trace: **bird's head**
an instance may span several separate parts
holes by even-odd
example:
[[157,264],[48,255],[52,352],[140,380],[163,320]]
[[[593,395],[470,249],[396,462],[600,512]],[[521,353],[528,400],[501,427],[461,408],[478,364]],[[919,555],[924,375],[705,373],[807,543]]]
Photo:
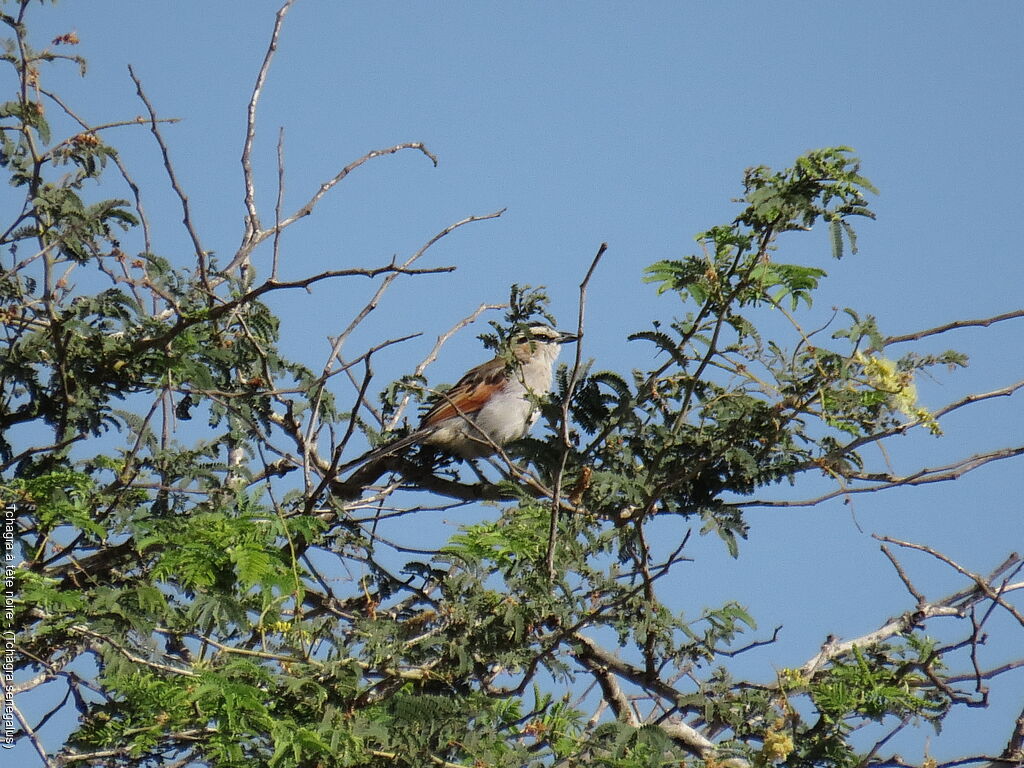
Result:
[[542,323],[536,323],[527,327],[515,337],[513,346],[515,357],[522,363],[538,356],[542,356],[553,361],[557,355],[561,345],[577,341],[579,337],[574,333],[560,331]]

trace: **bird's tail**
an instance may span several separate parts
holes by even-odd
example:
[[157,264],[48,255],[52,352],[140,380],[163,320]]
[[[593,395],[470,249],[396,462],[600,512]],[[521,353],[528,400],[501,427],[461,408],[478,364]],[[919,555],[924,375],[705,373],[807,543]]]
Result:
[[[404,464],[398,455],[411,446],[421,441],[431,430],[418,430],[408,435],[371,450],[338,468],[335,475],[338,479],[332,483],[332,494],[342,498],[357,498],[366,487],[373,484],[385,473],[398,469],[398,465]],[[339,479],[343,474],[355,469],[345,480]]]
[[398,453],[421,441],[430,430],[417,430],[404,437],[399,438],[369,451],[339,467],[336,473],[340,474],[360,466]]

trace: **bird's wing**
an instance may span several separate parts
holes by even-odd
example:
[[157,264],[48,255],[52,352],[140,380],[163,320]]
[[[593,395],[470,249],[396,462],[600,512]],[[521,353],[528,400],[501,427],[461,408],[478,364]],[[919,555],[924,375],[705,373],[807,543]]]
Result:
[[450,389],[442,393],[439,400],[423,418],[421,422],[421,429],[432,427],[447,419],[458,416],[471,416],[480,410],[503,386],[506,380],[505,361],[499,356],[472,369]]
[[469,417],[478,412],[489,399],[502,388],[506,379],[506,363],[502,357],[495,358],[470,370],[450,389],[440,394],[438,401],[424,416],[419,427],[414,432],[371,450],[338,468],[338,473],[395,454],[416,443],[432,432],[434,427],[443,420],[457,416]]

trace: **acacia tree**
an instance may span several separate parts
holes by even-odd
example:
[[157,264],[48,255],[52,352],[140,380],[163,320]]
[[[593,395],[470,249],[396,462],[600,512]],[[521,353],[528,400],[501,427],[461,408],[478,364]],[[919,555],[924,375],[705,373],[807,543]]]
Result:
[[[0,15],[11,37],[4,54],[18,86],[0,110],[3,167],[22,198],[0,237],[5,265],[0,293],[5,324],[0,401],[2,492],[14,552],[4,632],[17,674],[4,680],[11,736],[32,745],[44,765],[356,766],[697,765],[875,766],[908,764],[885,747],[901,728],[938,726],[957,708],[987,705],[987,689],[1024,659],[991,667],[981,645],[991,617],[1004,614],[1023,629],[1018,555],[979,574],[923,544],[887,539],[881,543],[907,590],[906,611],[897,617],[864,616],[864,635],[843,642],[824,638],[820,652],[797,667],[740,680],[729,672],[733,656],[767,642],[738,598],[719,607],[677,606],[670,596],[693,533],[716,536],[739,558],[749,506],[792,503],[767,489],[821,473],[835,481],[834,496],[951,479],[986,463],[1020,456],[1024,447],[997,448],[944,467],[900,475],[871,466],[862,450],[912,430],[939,431],[947,414],[1024,388],[1020,381],[928,411],[918,404],[913,380],[931,367],[964,365],[963,355],[900,352],[921,338],[1022,317],[1024,310],[892,337],[867,316],[846,309],[846,327],[806,332],[800,320],[825,272],[784,260],[786,243],[817,224],[829,227],[836,257],[857,250],[853,222],[869,216],[870,185],[845,147],[810,152],[781,172],[758,166],[745,172],[737,218],[699,234],[699,254],[651,265],[646,279],[684,300],[686,315],[634,334],[660,351],[660,366],[625,374],[586,363],[582,352],[558,373],[554,394],[540,402],[545,430],[474,468],[422,450],[363,466],[355,460],[365,448],[402,435],[410,407],[435,395],[425,373],[444,342],[487,308],[446,331],[423,363],[375,397],[371,358],[395,338],[351,355],[345,343],[396,278],[449,270],[415,266],[432,244],[482,215],[447,226],[403,261],[343,268],[288,282],[278,277],[284,235],[355,168],[379,156],[410,150],[434,158],[419,142],[369,152],[341,170],[294,212],[258,209],[252,159],[257,104],[290,1],[281,8],[252,95],[242,153],[245,227],[237,250],[223,267],[202,245],[161,131],[162,119],[135,80],[194,250],[190,255],[160,253],[138,199],[138,188],[106,136],[119,122],[91,123],[45,86],[45,66],[76,61],[73,34],[36,48],[25,26],[30,0],[20,0]],[[265,295],[350,276],[378,278],[372,296],[337,337],[320,371],[288,360]],[[419,551],[401,537],[404,518],[487,501],[484,513],[435,551]],[[962,587],[949,596],[924,594],[901,565],[899,552],[923,550],[962,575]],[[520,326],[545,314],[543,294],[514,286],[505,316],[484,339],[501,351]],[[1002,725],[989,753],[956,761],[1022,764],[1024,715]],[[78,718],[63,745],[47,739],[53,716]],[[101,199],[94,181],[122,178],[127,199]],[[766,336],[757,325],[770,315],[785,318],[790,331]],[[53,702],[32,712],[24,703],[40,687]],[[941,621],[959,625],[959,635],[934,636]],[[579,331],[584,330],[586,274],[581,284]]]

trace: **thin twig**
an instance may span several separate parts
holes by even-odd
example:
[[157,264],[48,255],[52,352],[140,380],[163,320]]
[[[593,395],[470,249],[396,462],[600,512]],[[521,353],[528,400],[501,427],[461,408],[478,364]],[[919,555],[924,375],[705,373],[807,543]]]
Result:
[[[415,252],[399,265],[392,263],[391,274],[387,275],[368,302],[360,309],[342,332],[333,340],[330,352],[321,374],[321,378],[314,393],[310,397],[309,419],[303,440],[304,446],[304,482],[308,492],[311,484],[310,469],[311,454],[305,451],[311,447],[314,435],[319,427],[318,411],[326,381],[341,354],[342,349],[348,338],[370,313],[376,309],[384,294],[401,272],[410,271],[411,265],[421,258],[428,249],[455,230],[471,223],[500,217],[506,210],[503,208],[490,214],[469,216],[446,227],[432,237]],[[455,268],[449,268],[445,271],[450,271]]]
[[[256,129],[256,115],[259,102],[271,63],[277,48],[281,29],[286,15],[296,0],[287,0],[277,12],[270,40],[257,76],[247,109],[246,132],[241,159],[245,189],[244,201],[247,213],[244,241],[248,242],[253,239],[260,230],[260,226],[255,201],[255,185],[251,158]],[[238,265],[233,264],[224,271],[226,272]]]
[[407,268],[394,263],[374,268],[357,268],[330,270],[302,279],[290,281],[280,281],[268,280],[244,294],[224,303],[215,306],[205,313],[197,313],[187,316],[181,315],[176,323],[160,335],[141,338],[132,346],[131,354],[137,354],[146,350],[162,346],[188,328],[199,323],[208,323],[225,315],[238,307],[251,302],[262,295],[277,290],[300,288],[307,289],[317,282],[338,277],[363,276],[371,278],[384,274],[391,276],[401,274],[415,275],[447,273],[455,270],[454,266],[418,269]]
[[[346,468],[339,463],[345,447],[354,431],[357,420],[358,407],[365,397],[372,377],[371,358],[374,353],[388,346],[419,337],[419,332],[395,339],[390,339],[372,347],[361,355],[354,361],[347,363],[346,367],[350,369],[360,360],[365,364],[365,375],[357,393],[356,404],[352,410],[344,436],[332,449],[332,458],[330,464],[320,461],[316,462],[321,476],[320,482],[312,492],[307,494],[307,506],[315,504],[320,495],[334,480],[336,476]],[[315,461],[316,457],[312,455],[309,430],[303,433],[289,429],[302,452],[304,473],[308,473],[311,459]],[[317,392],[322,393],[322,386]]]
[[161,151],[164,167],[172,187],[180,202],[183,213],[183,223],[192,241],[197,260],[201,284],[209,294],[211,289],[209,281],[206,252],[203,248],[192,220],[189,199],[180,185],[167,147],[159,128],[159,120],[152,104],[146,95],[141,82],[130,64],[128,68],[130,76],[136,87],[137,94],[145,106],[150,116],[149,125]]
[[[617,706],[614,693],[617,687],[608,685],[612,673],[645,689],[651,690],[666,700],[675,703],[679,697],[679,692],[656,677],[650,678],[645,671],[623,660],[588,637],[575,631],[571,637],[577,643],[571,653],[582,665],[595,674],[608,702],[617,715],[622,704],[620,699]],[[662,730],[692,753],[705,758],[714,754],[715,745],[696,729],[679,720],[673,720],[658,724]],[[639,727],[640,723],[635,720],[629,724]],[[600,670],[605,677],[598,676],[596,670]]]
[[278,169],[278,186],[275,207],[275,222],[272,253],[272,262],[271,279],[275,281],[278,277],[281,229],[280,225],[283,205],[285,181],[284,150],[284,128],[280,127],[279,132],[277,149]]
[[346,166],[337,174],[329,180],[321,184],[316,193],[294,213],[267,229],[259,229],[251,233],[247,232],[239,249],[229,264],[221,271],[225,274],[230,273],[246,261],[257,246],[268,238],[285,229],[306,216],[310,215],[323,197],[354,170],[372,159],[396,153],[406,149],[418,150],[429,158],[436,167],[438,159],[421,142],[408,142],[382,149],[370,151]]
[[[140,188],[128,172],[127,168],[124,164],[119,153],[113,153],[112,159],[132,193],[134,198],[134,207],[138,213],[143,232],[144,249],[146,253],[152,253],[152,244],[149,221],[142,204]],[[41,89],[41,92],[57,104],[70,117],[81,126],[86,133],[92,134],[109,128],[143,124],[147,121],[140,116],[130,120],[108,123],[96,126],[91,126],[79,117],[57,94]],[[181,118],[161,118],[157,122],[166,123],[174,123],[179,122]],[[133,292],[136,286],[132,285]],[[62,143],[68,143],[70,139]]]
[[579,287],[577,327],[577,339],[573,366],[562,405],[560,425],[560,462],[553,489],[552,509],[550,515],[547,549],[545,556],[545,567],[549,581],[554,581],[556,569],[554,565],[562,484],[569,453],[572,447],[569,434],[569,411],[582,366],[582,353],[587,289],[590,281],[600,261],[609,246],[603,242],[599,247]]
[[[1013,554],[986,579],[965,570],[949,561],[950,565],[974,580],[975,586],[967,590],[960,591],[933,602],[919,603],[915,608],[887,621],[878,628],[859,637],[846,641],[830,640],[823,645],[819,652],[801,667],[800,671],[805,678],[810,678],[828,662],[835,658],[851,652],[854,647],[867,648],[902,633],[932,618],[943,617],[964,617],[972,606],[985,599],[997,602],[1004,607],[1008,607],[1002,596],[1019,588],[1024,589],[1024,584],[1005,585],[998,590],[993,589],[990,582],[1000,573],[1017,564],[1020,558]],[[874,535],[877,540],[924,551],[939,556],[935,551],[923,546],[886,537]]]
[[[1012,396],[1024,387],[1024,379],[998,389],[987,392],[969,394],[930,413],[930,418],[936,420],[940,419],[952,412],[961,408],[996,398]],[[845,456],[859,448],[872,443],[877,443],[887,438],[905,433],[916,427],[921,426],[924,422],[919,418],[887,429],[860,437],[850,441],[831,451],[825,458]],[[812,468],[819,465],[815,462],[811,461],[802,465],[799,469]]]
[[891,730],[876,742],[857,764],[857,768],[867,768],[867,766],[872,765],[873,758],[877,755],[879,750],[908,725],[912,720],[911,716],[907,715],[894,725]]
[[[416,149],[428,157],[436,167],[438,163],[437,157],[427,149],[425,145],[419,142],[407,142],[378,150],[373,150],[347,165],[332,178],[322,184],[315,194],[301,207],[293,214],[280,223],[279,228],[284,228],[298,220],[310,214],[322,198],[335,186],[339,183],[353,171],[370,160],[395,153],[407,149]],[[493,215],[483,218],[493,218]]]
[[902,566],[889,549],[883,544],[880,549],[890,561],[896,571],[898,576],[912,596],[916,599],[919,606],[925,604],[926,600],[922,594],[915,588]]
[[96,632],[83,625],[72,625],[69,629],[79,634],[89,637],[98,642],[108,644],[128,660],[136,664],[142,665],[161,672],[188,677],[197,677],[198,673],[190,669],[168,665],[148,660],[137,655],[120,643],[116,641],[108,635]]

